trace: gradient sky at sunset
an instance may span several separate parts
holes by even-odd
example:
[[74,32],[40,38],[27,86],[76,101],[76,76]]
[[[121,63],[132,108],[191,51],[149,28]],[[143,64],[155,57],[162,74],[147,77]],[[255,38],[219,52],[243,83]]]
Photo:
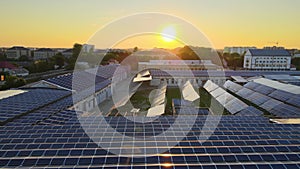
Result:
[[[153,0],[149,1],[133,0],[70,0],[0,0],[0,18],[1,22],[0,33],[0,46],[7,47],[15,45],[20,45],[36,47],[71,47],[75,42],[82,43],[87,42],[92,35],[103,26],[108,23],[123,16],[141,12],[160,12],[170,14],[181,17],[195,25],[199,29],[208,37],[216,48],[222,48],[225,46],[255,46],[259,47],[275,45],[273,42],[279,42],[279,46],[284,46],[288,48],[300,48],[300,11],[299,13],[300,0],[188,0],[184,1],[164,0]],[[135,46],[143,48],[149,48],[154,47],[152,43],[147,44],[146,42],[140,43],[137,42]],[[131,29],[129,24],[119,29]],[[134,39],[132,39],[130,45],[134,45]],[[130,47],[127,44],[122,47]]]

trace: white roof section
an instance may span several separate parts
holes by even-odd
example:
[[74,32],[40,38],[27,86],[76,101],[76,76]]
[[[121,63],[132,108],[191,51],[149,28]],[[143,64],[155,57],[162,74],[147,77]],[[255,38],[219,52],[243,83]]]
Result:
[[139,82],[148,81],[152,80],[152,76],[151,76],[149,71],[147,70],[148,71],[143,71],[137,74],[137,75],[133,80],[133,82]]
[[187,81],[183,86],[182,91],[182,95],[184,99],[184,100],[193,101],[194,101],[200,98],[199,94],[196,92],[190,81]]
[[152,76],[146,77],[140,77],[138,76],[134,78],[133,81],[133,82],[137,82],[150,81],[152,80]]
[[255,79],[252,81],[263,85],[264,85],[280,90],[281,90],[294,94],[300,94],[300,87],[298,86],[293,85],[289,84],[280,83],[280,82],[264,78],[257,78],[259,79]]
[[249,82],[247,80],[240,76],[231,76],[231,78],[235,79],[233,80],[239,83],[244,83]]
[[6,98],[17,95],[23,93],[28,92],[24,90],[6,90],[4,91],[0,91],[0,100]]

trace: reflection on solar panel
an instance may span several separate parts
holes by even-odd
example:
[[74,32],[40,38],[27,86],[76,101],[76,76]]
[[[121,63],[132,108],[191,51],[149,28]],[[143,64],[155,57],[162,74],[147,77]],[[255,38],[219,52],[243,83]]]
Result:
[[161,105],[159,105],[149,108],[147,113],[147,117],[159,116],[160,115],[164,114],[165,110],[165,105],[163,104]]
[[254,79],[253,81],[272,88],[285,91],[293,94],[300,94],[300,87],[298,86],[293,85],[289,84],[280,83],[280,82],[264,78],[260,78],[258,79]]
[[247,83],[243,86],[245,87],[252,90],[256,90],[254,89],[256,88],[261,85],[259,84],[251,81]]
[[284,102],[293,97],[295,95],[281,90],[276,90],[274,91],[267,96],[269,96],[276,99]]
[[182,93],[183,99],[187,100],[188,101],[194,101],[200,98],[199,94],[196,92],[190,81],[186,81],[186,82],[182,87]]
[[223,86],[225,86],[223,87],[229,90],[234,93],[238,92],[239,90],[243,88],[244,87],[240,85],[233,82],[229,80],[227,80],[224,84]]
[[262,116],[263,114],[263,112],[259,110],[252,106],[250,106],[240,111],[236,114],[234,115],[243,116]]
[[147,113],[147,117],[150,117],[162,115],[165,111],[165,100],[167,87],[167,83],[163,83],[157,88],[159,89],[153,90],[153,94],[154,93],[149,99],[151,104],[151,108],[149,108]]
[[215,98],[216,98],[221,95],[228,92],[225,91],[225,90],[219,87],[219,88],[216,89],[210,92],[211,95]]
[[[288,118],[300,117],[300,113],[296,112],[300,112],[299,108],[293,107],[299,105],[299,96],[286,92],[280,90],[276,90],[272,88],[273,92],[267,96],[260,93],[256,92],[253,91],[252,93],[246,88],[242,88],[237,94],[247,100],[266,110],[270,113],[277,116],[277,117]],[[248,82],[245,86],[254,90],[265,87],[270,88],[270,87],[259,84],[257,85],[256,83],[252,82]],[[284,101],[287,103],[291,104],[291,105],[286,104],[280,101]],[[270,92],[265,92],[268,93]]]
[[246,88],[242,88],[244,89],[239,90],[236,94],[241,97],[244,98],[253,93],[253,91],[249,89]]
[[275,115],[279,117],[294,118],[299,118],[300,116],[300,109],[286,104],[279,104],[281,105],[273,106],[275,107],[271,109],[270,112]]
[[281,105],[283,105],[283,103],[274,99],[271,99],[269,100],[262,105],[260,106],[266,110],[270,111],[272,109],[276,106]]
[[265,95],[267,95],[274,91],[275,91],[275,89],[268,86],[262,85],[261,85],[257,87],[253,90],[255,91]]
[[246,99],[259,106],[271,99],[271,98],[262,94],[255,92],[253,92],[253,93],[245,97],[245,99]]
[[210,80],[209,80],[204,84],[203,88],[207,90],[209,92],[210,92],[220,87],[214,83]]
[[224,93],[216,98],[217,101],[223,106],[224,106],[230,101],[234,99],[235,97],[230,94],[226,92],[227,93]]
[[232,114],[234,114],[248,107],[248,105],[238,99],[236,99],[236,98],[232,100],[226,104],[225,103],[225,108]]
[[[217,85],[210,81],[207,81],[208,85],[206,84],[205,83],[204,88],[209,90],[213,88],[215,89],[208,92],[224,107],[232,114],[234,114],[248,107],[248,105],[233,96],[225,91],[225,90],[217,86]],[[213,112],[219,112],[220,114],[220,111],[223,112],[218,106],[217,104],[213,102],[213,99],[211,105],[212,106],[210,106]],[[242,93],[243,90],[249,90],[249,89],[243,88],[237,93]],[[227,86],[231,84],[227,82]],[[217,88],[215,87],[216,85],[217,87]],[[220,98],[217,97],[220,96]],[[252,92],[250,89],[251,92],[252,94]],[[211,87],[212,86],[214,87]]]

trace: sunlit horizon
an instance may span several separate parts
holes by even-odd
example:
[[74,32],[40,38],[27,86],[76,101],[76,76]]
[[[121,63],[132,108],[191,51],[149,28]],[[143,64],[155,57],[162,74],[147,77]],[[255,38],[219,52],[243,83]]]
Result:
[[[137,13],[150,12],[159,12],[177,16],[192,24],[198,29],[206,35],[216,49],[222,49],[227,46],[255,46],[259,48],[266,46],[282,46],[286,48],[300,48],[299,17],[298,6],[300,6],[300,1],[287,1],[275,0],[271,3],[267,0],[240,1],[230,0],[225,1],[193,0],[187,2],[183,1],[176,2],[168,0],[164,1],[156,1],[142,2],[135,0],[130,3],[122,1],[115,2],[111,1],[104,1],[91,0],[87,2],[78,0],[70,0],[53,1],[47,0],[39,1],[29,0],[25,1],[19,0],[2,0],[0,3],[0,17],[1,21],[0,42],[0,47],[24,46],[29,47],[71,48],[74,43],[78,43],[83,44],[88,42],[91,36],[106,25],[119,18]],[[175,45],[167,45],[153,46],[152,42],[140,44],[137,40],[133,46],[120,46],[120,48],[132,48],[136,46],[147,49],[158,47],[170,46],[176,48]],[[119,29],[130,29],[130,23]],[[187,35],[190,32],[180,32]],[[96,48],[102,48],[100,45]]]

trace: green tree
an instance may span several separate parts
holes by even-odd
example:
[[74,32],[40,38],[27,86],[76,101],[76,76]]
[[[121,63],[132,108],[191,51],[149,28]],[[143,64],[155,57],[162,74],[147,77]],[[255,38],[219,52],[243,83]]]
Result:
[[65,62],[65,57],[61,54],[63,53],[57,53],[56,55],[52,57],[52,61],[53,59],[54,64],[59,66],[59,68],[63,67]]
[[110,59],[114,59],[118,58],[118,54],[114,53],[107,53],[104,57],[102,61],[106,62],[110,60]]
[[17,60],[22,61],[28,61],[30,59],[25,55],[23,55]]
[[192,48],[188,46],[183,46],[185,47],[181,48],[177,54],[181,59],[186,60],[198,60],[200,59],[196,53],[195,54],[194,50],[190,49]]
[[11,88],[16,88],[22,86],[26,84],[26,81],[22,78],[14,76],[6,76],[5,82],[3,86],[0,88],[3,90]]
[[4,53],[0,53],[0,61],[6,61],[7,59]]
[[78,58],[79,55],[82,49],[82,45],[81,44],[75,43],[73,46],[73,56],[74,58]]
[[300,70],[300,58],[293,58],[291,61],[291,63],[295,66],[297,70]]

